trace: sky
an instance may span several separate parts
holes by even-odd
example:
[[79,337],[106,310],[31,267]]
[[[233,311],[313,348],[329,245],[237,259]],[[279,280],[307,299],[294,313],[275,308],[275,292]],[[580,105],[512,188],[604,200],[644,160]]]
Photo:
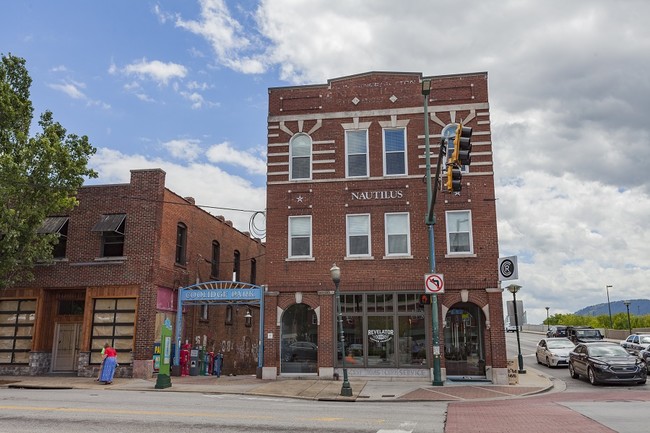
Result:
[[[0,53],[26,58],[36,118],[47,109],[71,133],[86,135],[98,151],[89,164],[99,173],[98,184],[129,182],[130,169],[160,167],[167,172],[167,187],[182,196],[191,196],[212,213],[226,216],[240,230],[249,232],[252,214],[265,209],[267,107],[269,87],[327,83],[328,79],[372,71],[420,72],[426,76],[476,72],[488,72],[500,256],[517,256],[519,279],[501,283],[523,286],[516,299],[523,301],[529,323],[541,323],[547,314],[570,313],[589,305],[615,300],[650,298],[650,158],[650,25],[650,2],[643,0],[448,1],[432,0],[261,0],[113,0],[107,3],[83,0],[0,0]],[[254,221],[254,233],[265,226],[259,214]]]

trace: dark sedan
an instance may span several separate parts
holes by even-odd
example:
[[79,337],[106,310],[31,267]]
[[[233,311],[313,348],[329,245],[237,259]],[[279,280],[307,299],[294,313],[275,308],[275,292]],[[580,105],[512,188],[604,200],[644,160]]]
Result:
[[647,375],[646,362],[630,354],[618,344],[610,342],[594,342],[592,343],[578,343],[575,348],[569,355],[569,372],[572,378],[577,379],[582,375],[588,378],[589,382],[593,385],[601,383],[630,383],[645,384]]

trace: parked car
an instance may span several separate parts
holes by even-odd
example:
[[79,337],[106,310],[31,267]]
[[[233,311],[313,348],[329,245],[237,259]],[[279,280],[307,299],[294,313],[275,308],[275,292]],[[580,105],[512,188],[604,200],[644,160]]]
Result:
[[596,342],[601,340],[605,337],[598,331],[600,330],[594,329],[590,326],[568,326],[566,329],[567,334],[567,338],[576,344],[580,342]]
[[628,339],[620,342],[621,346],[625,348],[629,352],[634,355],[638,356],[640,351],[647,347],[650,343],[650,334],[632,334],[626,338]]
[[283,353],[283,361],[317,361],[317,352],[318,348],[316,344],[310,342],[304,341],[297,341],[287,346]]
[[571,377],[576,379],[584,375],[589,381],[593,386],[600,383],[628,383],[645,384],[647,376],[647,366],[643,360],[630,354],[619,344],[612,342],[593,342],[591,343],[579,343],[569,355],[569,372]]
[[646,362],[646,366],[650,360],[650,345],[647,346],[639,351],[638,357]]
[[514,325],[509,324],[507,325],[506,326],[506,332],[515,332],[517,331],[517,327]]
[[574,349],[575,345],[570,340],[560,337],[558,338],[548,338],[540,340],[537,345],[536,354],[537,363],[546,365],[549,367],[566,366],[568,365],[569,353]]
[[550,327],[546,334],[547,337],[564,337],[568,336],[566,331],[568,327],[560,325],[556,325]]

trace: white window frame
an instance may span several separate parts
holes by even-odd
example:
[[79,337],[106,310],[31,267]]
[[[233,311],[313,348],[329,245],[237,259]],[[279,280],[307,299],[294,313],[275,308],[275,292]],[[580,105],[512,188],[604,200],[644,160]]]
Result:
[[[290,180],[299,180],[297,181],[312,180],[312,166],[313,144],[310,136],[303,133],[299,133],[292,137],[289,143],[289,176]],[[308,159],[308,175],[304,177],[295,177],[294,172],[294,159],[299,158],[303,159],[306,158]],[[294,155],[294,145],[296,140],[303,137],[305,137],[309,142],[309,155]]]
[[[457,210],[455,211],[447,211],[445,214],[446,236],[447,250],[447,255],[463,255],[474,254],[473,245],[472,215],[470,210]],[[452,251],[451,247],[452,243],[451,238],[452,234],[456,234],[459,233],[468,233],[469,251]],[[450,225],[450,215],[457,215],[460,214],[467,214],[467,223],[468,227],[467,231],[452,231]]]
[[[410,256],[411,252],[410,221],[410,214],[407,212],[397,212],[393,213],[387,213],[384,215],[385,237],[385,249],[387,257],[404,256]],[[389,236],[406,236],[406,252],[390,252],[389,245]],[[403,233],[396,231],[392,233],[390,231],[390,226],[388,221],[391,216],[405,216],[406,220],[406,231],[407,232]]]
[[[299,216],[289,216],[288,223],[288,258],[311,258],[312,256],[313,229],[312,224],[312,215],[301,215]],[[309,251],[307,255],[301,255],[293,254],[292,247],[292,240],[295,238],[302,238],[306,237],[307,235],[309,239]],[[300,220],[309,220],[309,233],[305,235],[306,234],[301,234],[293,235],[292,230],[293,222]]]
[[[346,178],[365,178],[369,177],[369,154],[368,133],[368,129],[358,130],[345,130],[345,162]],[[349,146],[348,134],[361,134],[362,132],[365,136],[365,153],[351,153]],[[351,155],[365,155],[365,174],[359,175],[350,174],[350,167],[349,160]]]
[[[383,150],[383,168],[384,176],[388,177],[397,176],[403,176],[408,174],[407,144],[406,127],[392,127],[390,128],[383,128],[382,132]],[[398,131],[401,130],[403,134],[403,154],[404,172],[400,173],[396,173],[388,174],[388,170],[387,155],[389,153],[386,148],[386,131]],[[397,152],[389,152],[392,153],[399,153]]]
[[[372,253],[371,246],[371,218],[370,214],[350,214],[346,216],[346,257],[371,257]],[[353,218],[360,218],[365,217],[366,219],[367,231],[365,235],[367,235],[367,246],[368,252],[364,254],[355,254],[351,253],[351,249],[350,240],[352,234],[350,228],[350,220]],[[362,234],[356,234],[359,235],[364,235]]]

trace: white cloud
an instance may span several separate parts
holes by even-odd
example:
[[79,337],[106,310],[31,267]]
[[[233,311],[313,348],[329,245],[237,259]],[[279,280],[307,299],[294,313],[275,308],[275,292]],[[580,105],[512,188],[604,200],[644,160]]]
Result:
[[162,143],[163,147],[167,149],[173,157],[187,161],[193,161],[197,159],[201,153],[201,149],[199,145],[199,140],[191,139],[176,139],[178,140],[173,140]]
[[55,90],[61,91],[70,97],[74,99],[86,99],[87,97],[80,89],[84,87],[78,83],[64,82],[66,83],[54,84],[49,84],[49,87]]
[[209,161],[215,163],[225,163],[246,168],[251,174],[266,174],[266,162],[250,152],[243,152],[234,148],[228,141],[211,146],[206,153],[206,155]]
[[170,62],[169,63],[165,63],[158,60],[148,61],[144,57],[143,59],[125,66],[121,71],[127,75],[135,75],[141,78],[148,78],[162,85],[167,85],[171,79],[179,78],[184,78],[187,74],[187,69],[182,65]]
[[[177,194],[184,197],[194,197],[197,205],[209,206],[204,209],[215,215],[223,215],[227,220],[231,220],[234,226],[241,231],[249,231],[249,221],[253,213],[248,211],[265,211],[265,189],[255,187],[247,180],[241,177],[231,175],[215,166],[209,164],[193,163],[186,165],[175,164],[161,159],[153,159],[137,154],[129,155],[113,150],[105,148],[100,148],[90,161],[90,166],[99,173],[99,177],[88,184],[128,183],[130,178],[130,170],[149,168],[162,168],[166,173],[166,187]],[[243,210],[238,212],[227,208]]]

